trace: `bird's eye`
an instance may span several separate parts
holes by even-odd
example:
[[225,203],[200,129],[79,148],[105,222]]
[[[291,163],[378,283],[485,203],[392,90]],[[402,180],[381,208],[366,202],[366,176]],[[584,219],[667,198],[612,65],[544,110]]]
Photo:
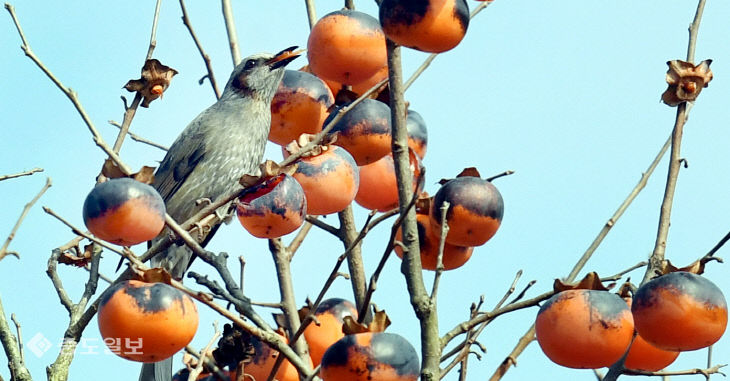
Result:
[[252,59],[248,59],[250,60],[247,60],[244,66],[244,69],[249,70],[247,69],[252,69],[256,64],[256,60]]

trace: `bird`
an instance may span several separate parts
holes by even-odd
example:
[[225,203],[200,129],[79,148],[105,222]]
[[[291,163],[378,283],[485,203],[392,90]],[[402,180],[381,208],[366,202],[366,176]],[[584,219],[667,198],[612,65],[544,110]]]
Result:
[[[191,121],[170,147],[154,175],[153,187],[158,191],[165,202],[167,213],[176,221],[181,223],[194,215],[202,206],[199,200],[206,199],[212,202],[240,186],[238,180],[245,174],[256,175],[263,156],[269,132],[271,116],[270,104],[283,77],[287,65],[301,54],[294,45],[276,54],[264,53],[255,54],[244,59],[234,68],[220,98]],[[151,258],[151,266],[165,268],[175,279],[181,279],[193,258],[193,253],[187,246],[173,244]],[[159,362],[144,364],[138,381],[170,381],[172,377],[172,357]],[[200,244],[205,245],[215,233],[219,225],[215,225]],[[169,233],[166,228],[152,243],[164,238]]]

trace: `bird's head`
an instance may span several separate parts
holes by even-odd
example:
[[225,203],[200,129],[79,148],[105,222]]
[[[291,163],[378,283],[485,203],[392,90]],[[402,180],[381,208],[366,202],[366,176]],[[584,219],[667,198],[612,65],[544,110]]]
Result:
[[293,46],[282,51],[274,55],[267,53],[261,53],[250,56],[241,61],[234,69],[224,91],[224,97],[227,93],[230,95],[236,94],[242,96],[261,99],[265,101],[270,102],[273,97],[280,82],[284,74],[285,66],[301,54],[303,50],[296,50],[297,46]]

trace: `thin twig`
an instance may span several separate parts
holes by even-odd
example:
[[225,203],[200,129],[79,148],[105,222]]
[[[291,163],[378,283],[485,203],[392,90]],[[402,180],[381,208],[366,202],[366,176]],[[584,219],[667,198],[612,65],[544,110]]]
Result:
[[[292,240],[287,248],[288,253],[289,252],[290,256],[289,260],[291,261],[292,258],[301,245],[311,229],[313,225],[310,222],[306,221],[305,222],[296,235]],[[314,218],[316,219],[316,215]]]
[[241,54],[239,48],[234,16],[230,0],[222,0],[222,11],[226,28],[233,64],[234,67],[240,63],[241,59]]
[[728,232],[704,257],[707,257],[705,258],[713,257],[716,252],[725,245],[725,244],[729,239],[730,241],[730,232]]
[[182,20],[189,32],[200,54],[204,61],[207,71],[207,77],[212,87],[216,97],[216,99],[220,99],[221,95],[216,82],[215,77],[211,63],[210,57],[206,54],[202,46],[195,33],[189,18],[187,12],[185,5],[184,0],[179,0],[180,5],[182,13]]
[[[169,150],[169,147],[165,146],[142,137],[130,131],[127,131],[127,134],[131,139],[140,143],[146,144],[159,149],[165,151]],[[122,125],[115,121],[109,119],[108,123],[120,129]]]
[[365,308],[365,296],[367,288],[361,249],[361,240],[357,240],[359,234],[356,227],[352,205],[351,203],[343,210],[338,213],[340,224],[339,232],[338,236],[347,251],[348,249],[347,260],[348,268],[350,276],[350,281],[352,288],[356,306],[359,311]]
[[[140,92],[137,92],[134,98],[131,106],[127,107],[125,106],[125,110],[123,120],[121,126],[119,126],[119,132],[113,146],[114,153],[119,153],[126,137],[129,131],[130,125],[143,98]],[[157,0],[154,13],[151,32],[148,49],[145,61],[150,60],[156,46],[156,35],[161,5],[161,0]]]
[[18,32],[22,42],[21,48],[24,52],[38,67],[70,100],[78,112],[93,136],[95,144],[107,154],[124,173],[131,174],[132,170],[123,162],[119,156],[103,139],[83,107],[76,92],[72,89],[65,86],[42,62],[35,54],[28,43],[15,13],[15,8],[6,2],[5,7],[9,12]]
[[305,218],[307,222],[329,233],[338,237],[339,235],[339,229],[317,218],[317,216],[307,215]]
[[23,339],[21,325],[19,321],[14,313],[11,313],[11,320],[14,324],[16,329],[16,333],[18,341],[18,348],[20,356],[20,360],[22,364],[25,364],[25,360],[23,344],[24,340]]
[[[416,79],[420,77],[423,73],[430,65],[433,61],[440,53],[431,53],[424,61],[408,79],[404,82],[403,86],[405,91],[409,89]],[[470,19],[472,19],[480,12],[487,7],[493,3],[490,1],[484,1],[472,11],[470,15]]]
[[0,181],[6,180],[23,176],[27,176],[36,173],[45,171],[41,168],[37,168],[37,167],[30,170],[14,174],[6,175],[0,175]]
[[47,178],[45,185],[41,189],[37,195],[28,203],[24,207],[22,212],[11,231],[3,245],[0,249],[0,261],[8,255],[12,255],[19,259],[20,258],[18,253],[13,251],[8,251],[8,247],[15,236],[21,224],[26,217],[32,207],[45,192],[51,187],[52,183],[50,178]]
[[316,10],[314,5],[313,0],[304,0],[306,8],[308,19],[310,30],[315,24],[317,19],[316,16]]
[[10,370],[10,376],[12,380],[25,381],[32,381],[31,375],[23,362],[19,349],[18,339],[14,336],[10,327],[8,324],[3,307],[1,297],[0,299],[0,342],[3,346],[5,355],[8,360],[8,366]]
[[438,289],[441,277],[444,271],[443,259],[446,237],[449,231],[449,227],[447,221],[447,215],[450,204],[448,201],[444,201],[440,207],[441,215],[441,222],[440,220],[441,227],[439,239],[439,246],[433,284],[431,294],[431,298],[434,304],[436,301]]
[[217,339],[221,336],[221,332],[218,327],[218,321],[213,322],[214,331],[213,335],[207,344],[204,348],[200,353],[199,361],[194,369],[190,371],[188,379],[189,381],[193,381],[197,379],[199,375],[203,372],[205,363],[204,359],[208,357],[208,353]]
[[[689,107],[687,102],[682,102],[677,108],[675,122],[672,134],[672,139],[668,172],[664,195],[660,210],[659,224],[654,249],[649,260],[649,265],[642,281],[642,285],[654,277],[657,270],[661,268],[664,262],[667,240],[668,236],[673,202],[679,172],[681,165],[680,158],[681,141],[683,133],[683,129],[688,117],[689,111]],[[687,53],[687,62],[693,62],[697,36],[705,4],[705,0],[699,0],[696,12],[693,21],[690,25],[689,30],[689,39]]]
[[726,375],[719,370],[729,364],[720,364],[705,369],[701,369],[697,368],[685,370],[675,371],[665,371],[651,372],[638,370],[628,369],[624,370],[624,374],[629,375],[656,376],[673,376],[690,375],[694,375],[701,374],[705,376],[712,374],[720,374],[724,376]]

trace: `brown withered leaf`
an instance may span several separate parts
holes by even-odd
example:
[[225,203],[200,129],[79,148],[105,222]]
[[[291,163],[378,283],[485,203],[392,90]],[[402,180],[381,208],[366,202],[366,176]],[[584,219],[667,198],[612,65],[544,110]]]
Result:
[[144,166],[137,172],[127,175],[121,169],[113,160],[107,158],[104,162],[101,171],[102,175],[109,179],[127,177],[135,179],[137,181],[147,184],[152,184],[154,177],[155,167]]
[[681,60],[674,60],[666,62],[669,67],[666,76],[666,80],[668,84],[668,88],[662,95],[662,101],[666,104],[673,107],[687,101],[692,102],[697,98],[703,88],[707,87],[713,77],[713,73],[710,69],[711,59],[708,59],[701,62],[697,65]]
[[621,298],[626,299],[630,299],[635,291],[637,289],[635,285],[630,282],[630,280],[627,280],[626,282],[621,285],[617,291],[617,293]]
[[604,291],[608,291],[610,288],[605,287],[601,281],[599,275],[595,272],[589,272],[583,279],[576,283],[566,283],[559,279],[555,279],[553,287],[554,291],[557,292],[576,289],[583,289]]
[[162,268],[150,268],[152,269],[137,271],[133,278],[133,279],[145,282],[146,283],[164,283],[170,285],[172,282],[172,278],[171,274]]
[[154,167],[144,166],[138,171],[130,176],[137,181],[147,184],[152,184],[154,181],[154,175],[156,168]]
[[721,258],[712,256],[705,256],[693,262],[686,266],[682,267],[677,267],[672,264],[671,261],[667,260],[664,261],[663,267],[660,271],[662,275],[668,274],[668,273],[681,271],[685,272],[689,272],[698,275],[704,274],[705,266],[709,261],[716,261],[722,263],[723,261]]
[[74,250],[77,253],[75,253],[70,250],[64,252],[58,257],[58,262],[62,264],[71,265],[78,267],[84,267],[90,262],[93,252],[94,244],[89,244],[84,246],[84,250],[77,256],[78,251]]
[[[477,167],[467,167],[462,170],[456,177],[476,177],[481,178],[481,176],[479,172],[476,168]],[[449,179],[443,178],[445,179],[441,179],[438,183],[442,185],[453,179]]]
[[384,332],[387,327],[392,323],[384,310],[376,310],[371,322],[367,324],[358,323],[352,316],[345,316],[343,319],[343,323],[342,330],[345,335],[368,332]]
[[271,160],[267,160],[259,166],[261,175],[257,176],[247,174],[242,176],[239,180],[239,184],[245,187],[250,187],[259,184],[272,177],[283,174],[293,175],[296,171],[297,167],[296,163],[286,166],[281,166],[277,163]]
[[174,75],[179,74],[176,70],[165,65],[156,59],[151,59],[146,61],[141,71],[141,78],[137,80],[134,79],[127,82],[123,88],[131,92],[138,92],[143,98],[141,106],[147,108],[152,101],[162,97],[163,94],[170,85],[170,81]]

